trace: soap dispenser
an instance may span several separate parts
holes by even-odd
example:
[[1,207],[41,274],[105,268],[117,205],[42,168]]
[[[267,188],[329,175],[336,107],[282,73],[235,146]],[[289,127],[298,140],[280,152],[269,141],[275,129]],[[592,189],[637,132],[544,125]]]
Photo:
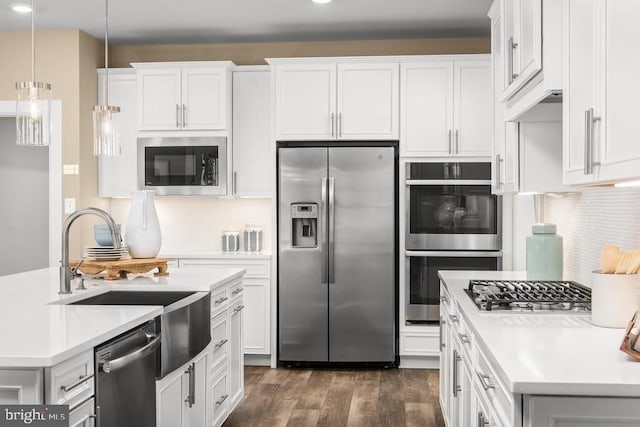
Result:
[[558,235],[556,224],[544,223],[544,195],[534,195],[534,201],[536,212],[536,223],[532,225],[532,235],[528,236],[526,240],[526,268],[528,280],[563,280],[563,241],[562,236]]

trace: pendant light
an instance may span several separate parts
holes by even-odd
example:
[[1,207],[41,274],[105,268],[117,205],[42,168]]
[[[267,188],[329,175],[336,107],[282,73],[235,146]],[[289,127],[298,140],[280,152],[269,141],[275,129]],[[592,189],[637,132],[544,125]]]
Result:
[[105,54],[104,105],[97,105],[93,107],[94,156],[118,156],[121,152],[119,119],[120,107],[109,105],[109,85],[108,62],[108,0],[105,0]]
[[35,9],[34,0],[31,1],[31,81],[24,81],[16,83],[17,102],[16,109],[16,142],[18,145],[33,146],[48,146],[50,141],[51,127],[50,117],[51,103],[51,85],[47,83],[35,82]]

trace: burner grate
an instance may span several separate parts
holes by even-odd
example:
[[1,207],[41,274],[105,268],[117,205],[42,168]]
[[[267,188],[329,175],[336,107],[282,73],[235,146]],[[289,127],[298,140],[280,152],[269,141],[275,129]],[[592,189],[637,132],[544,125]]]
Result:
[[465,291],[474,301],[479,308],[484,311],[508,310],[521,311],[590,311],[591,301],[591,290],[585,286],[572,281],[542,281],[520,280],[470,280],[469,287]]

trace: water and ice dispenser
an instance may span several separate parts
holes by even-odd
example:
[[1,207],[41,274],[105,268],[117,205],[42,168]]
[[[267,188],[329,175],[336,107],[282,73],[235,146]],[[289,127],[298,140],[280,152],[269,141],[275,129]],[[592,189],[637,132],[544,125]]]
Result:
[[293,203],[291,206],[292,232],[292,247],[297,248],[310,248],[317,247],[318,243],[317,239],[318,205],[315,203]]

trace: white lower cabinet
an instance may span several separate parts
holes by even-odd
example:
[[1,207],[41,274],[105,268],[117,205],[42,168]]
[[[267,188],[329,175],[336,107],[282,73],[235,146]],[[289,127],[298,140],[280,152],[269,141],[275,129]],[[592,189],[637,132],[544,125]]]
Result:
[[224,366],[215,373],[209,382],[209,394],[208,398],[210,403],[211,410],[210,423],[211,426],[220,426],[224,421],[227,418],[229,405],[228,376],[226,366]]
[[198,427],[206,425],[207,409],[207,397],[208,359],[210,355],[210,350],[208,346],[204,351],[183,366],[156,382],[156,404],[157,426],[176,427],[182,426],[189,427]]
[[0,370],[0,404],[4,405],[41,404],[43,401],[43,370],[38,368],[33,369],[4,369]]
[[600,427],[627,427],[640,425],[640,409],[637,398],[607,397],[543,396],[525,396],[524,400],[526,427],[575,427],[579,426]]
[[238,301],[230,310],[230,337],[229,360],[230,369],[229,370],[229,391],[230,407],[235,408],[242,398],[244,389],[243,379],[244,377],[244,364],[242,335],[243,323],[243,310],[245,307],[242,301]]
[[69,414],[69,427],[92,427],[97,426],[95,414],[95,400],[91,398],[80,405],[73,410]]

